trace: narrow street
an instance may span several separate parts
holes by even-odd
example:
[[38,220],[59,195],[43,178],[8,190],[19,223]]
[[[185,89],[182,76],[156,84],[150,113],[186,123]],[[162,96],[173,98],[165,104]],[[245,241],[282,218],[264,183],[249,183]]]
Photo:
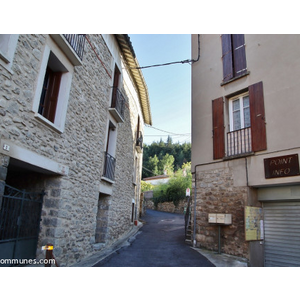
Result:
[[130,242],[130,245],[119,250],[95,265],[95,267],[215,267],[212,263],[199,253],[185,243],[184,228],[184,216],[182,215],[148,210],[142,219],[146,223]]

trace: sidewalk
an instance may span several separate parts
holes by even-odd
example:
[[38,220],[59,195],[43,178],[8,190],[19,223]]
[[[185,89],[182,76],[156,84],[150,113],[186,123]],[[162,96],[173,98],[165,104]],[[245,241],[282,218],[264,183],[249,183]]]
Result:
[[195,250],[204,256],[217,267],[247,267],[247,259],[230,255],[222,253],[220,254],[216,252],[204,249],[197,248],[191,247]]

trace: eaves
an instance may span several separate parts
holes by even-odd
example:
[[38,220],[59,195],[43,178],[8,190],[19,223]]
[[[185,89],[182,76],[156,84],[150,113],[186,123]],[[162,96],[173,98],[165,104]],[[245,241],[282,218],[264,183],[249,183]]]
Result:
[[115,34],[116,39],[123,55],[125,62],[132,77],[136,85],[138,91],[145,124],[152,125],[152,121],[148,89],[144,78],[142,72],[139,68],[139,64],[137,59],[129,37],[128,34]]

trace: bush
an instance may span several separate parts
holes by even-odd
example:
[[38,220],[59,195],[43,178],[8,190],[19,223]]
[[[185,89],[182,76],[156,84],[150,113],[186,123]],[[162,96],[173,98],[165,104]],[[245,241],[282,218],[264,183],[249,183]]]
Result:
[[158,203],[163,202],[173,202],[176,207],[181,199],[185,199],[186,195],[186,189],[189,188],[191,189],[192,181],[191,167],[190,163],[188,163],[183,165],[183,168],[177,171],[174,176],[170,178],[169,182],[164,184],[160,184],[154,187],[153,194],[153,201],[156,208],[157,208]]

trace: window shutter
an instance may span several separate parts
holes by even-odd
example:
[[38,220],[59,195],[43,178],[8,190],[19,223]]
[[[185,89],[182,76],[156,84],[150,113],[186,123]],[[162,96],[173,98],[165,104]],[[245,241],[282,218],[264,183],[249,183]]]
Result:
[[41,114],[50,121],[54,123],[55,116],[59,91],[61,78],[62,74],[61,72],[53,72],[51,69],[47,68],[44,84],[43,93],[41,97],[41,101],[40,106],[39,113],[43,113]]
[[232,52],[231,35],[229,34],[223,34],[222,37],[222,49],[223,69],[223,81],[227,81],[232,78],[233,78],[233,69]]
[[233,34],[232,37],[233,54],[234,64],[234,77],[240,76],[246,73],[247,72],[245,48],[244,34]]
[[252,147],[252,151],[256,152],[257,151],[267,150],[266,134],[265,113],[264,107],[263,86],[263,82],[259,82],[250,86],[249,85],[249,90],[250,112],[251,125]]
[[225,146],[224,125],[224,114],[223,97],[218,98],[212,101],[213,121],[213,158],[215,159],[219,159],[224,157],[225,155]]

